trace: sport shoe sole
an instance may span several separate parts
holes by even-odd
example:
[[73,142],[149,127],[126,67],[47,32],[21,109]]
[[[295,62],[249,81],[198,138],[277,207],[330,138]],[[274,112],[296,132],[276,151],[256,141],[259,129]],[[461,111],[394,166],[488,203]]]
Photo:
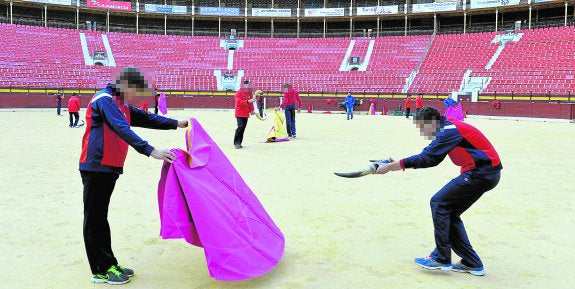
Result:
[[485,275],[485,271],[483,270],[470,270],[454,269],[450,269],[454,272],[464,273],[468,273],[475,276],[483,276]]
[[94,283],[99,283],[97,284],[106,283],[112,285],[120,285],[128,283],[131,280],[129,279],[128,279],[124,281],[112,281],[105,279],[93,277],[92,276],[91,281]]
[[449,271],[453,270],[451,266],[433,266],[435,267],[427,266],[416,262],[414,263],[422,268],[429,270]]

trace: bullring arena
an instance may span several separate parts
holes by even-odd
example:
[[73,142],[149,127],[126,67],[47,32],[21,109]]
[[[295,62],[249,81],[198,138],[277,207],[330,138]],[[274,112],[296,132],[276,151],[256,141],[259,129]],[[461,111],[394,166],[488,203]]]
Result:
[[[274,4],[245,2],[175,1],[171,3],[114,2],[3,2],[0,20],[0,110],[1,128],[0,253],[1,288],[93,288],[111,285],[90,283],[91,274],[82,236],[83,217],[82,180],[77,168],[86,126],[69,127],[67,104],[72,94],[79,94],[81,122],[87,121],[86,110],[93,95],[114,79],[117,70],[132,65],[145,71],[151,86],[165,95],[168,111],[165,117],[181,120],[195,118],[225,154],[286,238],[282,258],[266,275],[227,283],[210,277],[205,251],[182,240],[162,240],[157,191],[163,162],[129,149],[123,173],[116,183],[108,213],[115,256],[137,272],[126,288],[470,288],[572,288],[575,281],[569,262],[575,258],[573,235],[575,193],[572,168],[575,108],[575,41],[573,2],[522,1],[490,6],[482,1],[427,3],[369,1],[348,3],[291,1],[278,1]],[[412,118],[405,118],[405,99],[410,95],[444,114],[446,97],[458,101],[466,115],[464,122],[478,128],[495,147],[502,161],[501,181],[462,215],[471,243],[483,260],[485,276],[425,270],[416,266],[412,259],[425,256],[435,247],[430,198],[460,171],[447,157],[438,167],[348,179],[335,176],[335,172],[365,167],[370,159],[403,158],[418,154],[431,142],[422,137]],[[249,118],[241,150],[234,148],[234,94],[246,80],[265,93],[267,119]],[[296,113],[297,137],[284,142],[265,143],[286,82],[302,96],[301,112]],[[186,130],[158,131],[133,127],[133,131],[156,148],[186,148]],[[350,91],[358,101],[351,121],[339,105]],[[149,96],[134,104],[154,114],[154,99]],[[62,96],[62,116],[56,116],[58,93]],[[95,31],[86,29],[86,21],[98,21]]]

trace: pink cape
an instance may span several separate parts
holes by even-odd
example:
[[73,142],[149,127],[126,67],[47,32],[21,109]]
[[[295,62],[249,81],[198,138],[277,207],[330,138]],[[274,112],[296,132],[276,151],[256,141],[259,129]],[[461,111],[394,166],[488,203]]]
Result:
[[455,106],[449,106],[446,108],[445,115],[446,118],[452,118],[457,120],[462,121],[464,120],[464,116],[461,103],[459,103]]
[[160,112],[164,115],[166,115],[168,111],[167,103],[166,101],[166,97],[164,93],[160,93],[160,96],[158,100],[158,108]]
[[160,234],[163,239],[183,238],[189,243],[204,248],[208,269],[211,277],[223,281],[237,281],[262,276],[271,270],[280,260],[283,254],[285,242],[284,236],[231,163],[213,140],[195,119],[191,119],[186,136],[188,151],[177,149],[172,150],[177,156],[172,164],[164,162],[158,187],[158,196],[161,224]]

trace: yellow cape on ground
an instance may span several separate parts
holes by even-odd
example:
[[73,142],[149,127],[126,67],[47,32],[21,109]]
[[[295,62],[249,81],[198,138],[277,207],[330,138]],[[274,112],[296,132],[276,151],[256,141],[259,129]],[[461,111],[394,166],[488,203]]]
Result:
[[288,140],[287,130],[286,129],[285,118],[284,116],[280,114],[278,110],[274,110],[274,119],[275,125],[271,128],[269,133],[267,137],[267,142],[273,142],[284,141]]

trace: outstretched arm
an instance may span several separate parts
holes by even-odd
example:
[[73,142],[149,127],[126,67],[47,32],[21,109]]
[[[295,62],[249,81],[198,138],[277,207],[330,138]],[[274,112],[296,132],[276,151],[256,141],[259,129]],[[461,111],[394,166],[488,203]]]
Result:
[[158,115],[145,112],[145,111],[135,107],[129,105],[130,112],[131,126],[147,128],[164,130],[175,129],[180,126],[178,120],[176,120]]
[[463,138],[455,128],[450,128],[436,134],[436,138],[432,143],[425,148],[423,150],[420,154],[416,155],[386,164],[380,164],[375,174],[385,174],[391,171],[403,170],[407,168],[425,168],[437,166],[448,154],[452,150],[461,142]]

